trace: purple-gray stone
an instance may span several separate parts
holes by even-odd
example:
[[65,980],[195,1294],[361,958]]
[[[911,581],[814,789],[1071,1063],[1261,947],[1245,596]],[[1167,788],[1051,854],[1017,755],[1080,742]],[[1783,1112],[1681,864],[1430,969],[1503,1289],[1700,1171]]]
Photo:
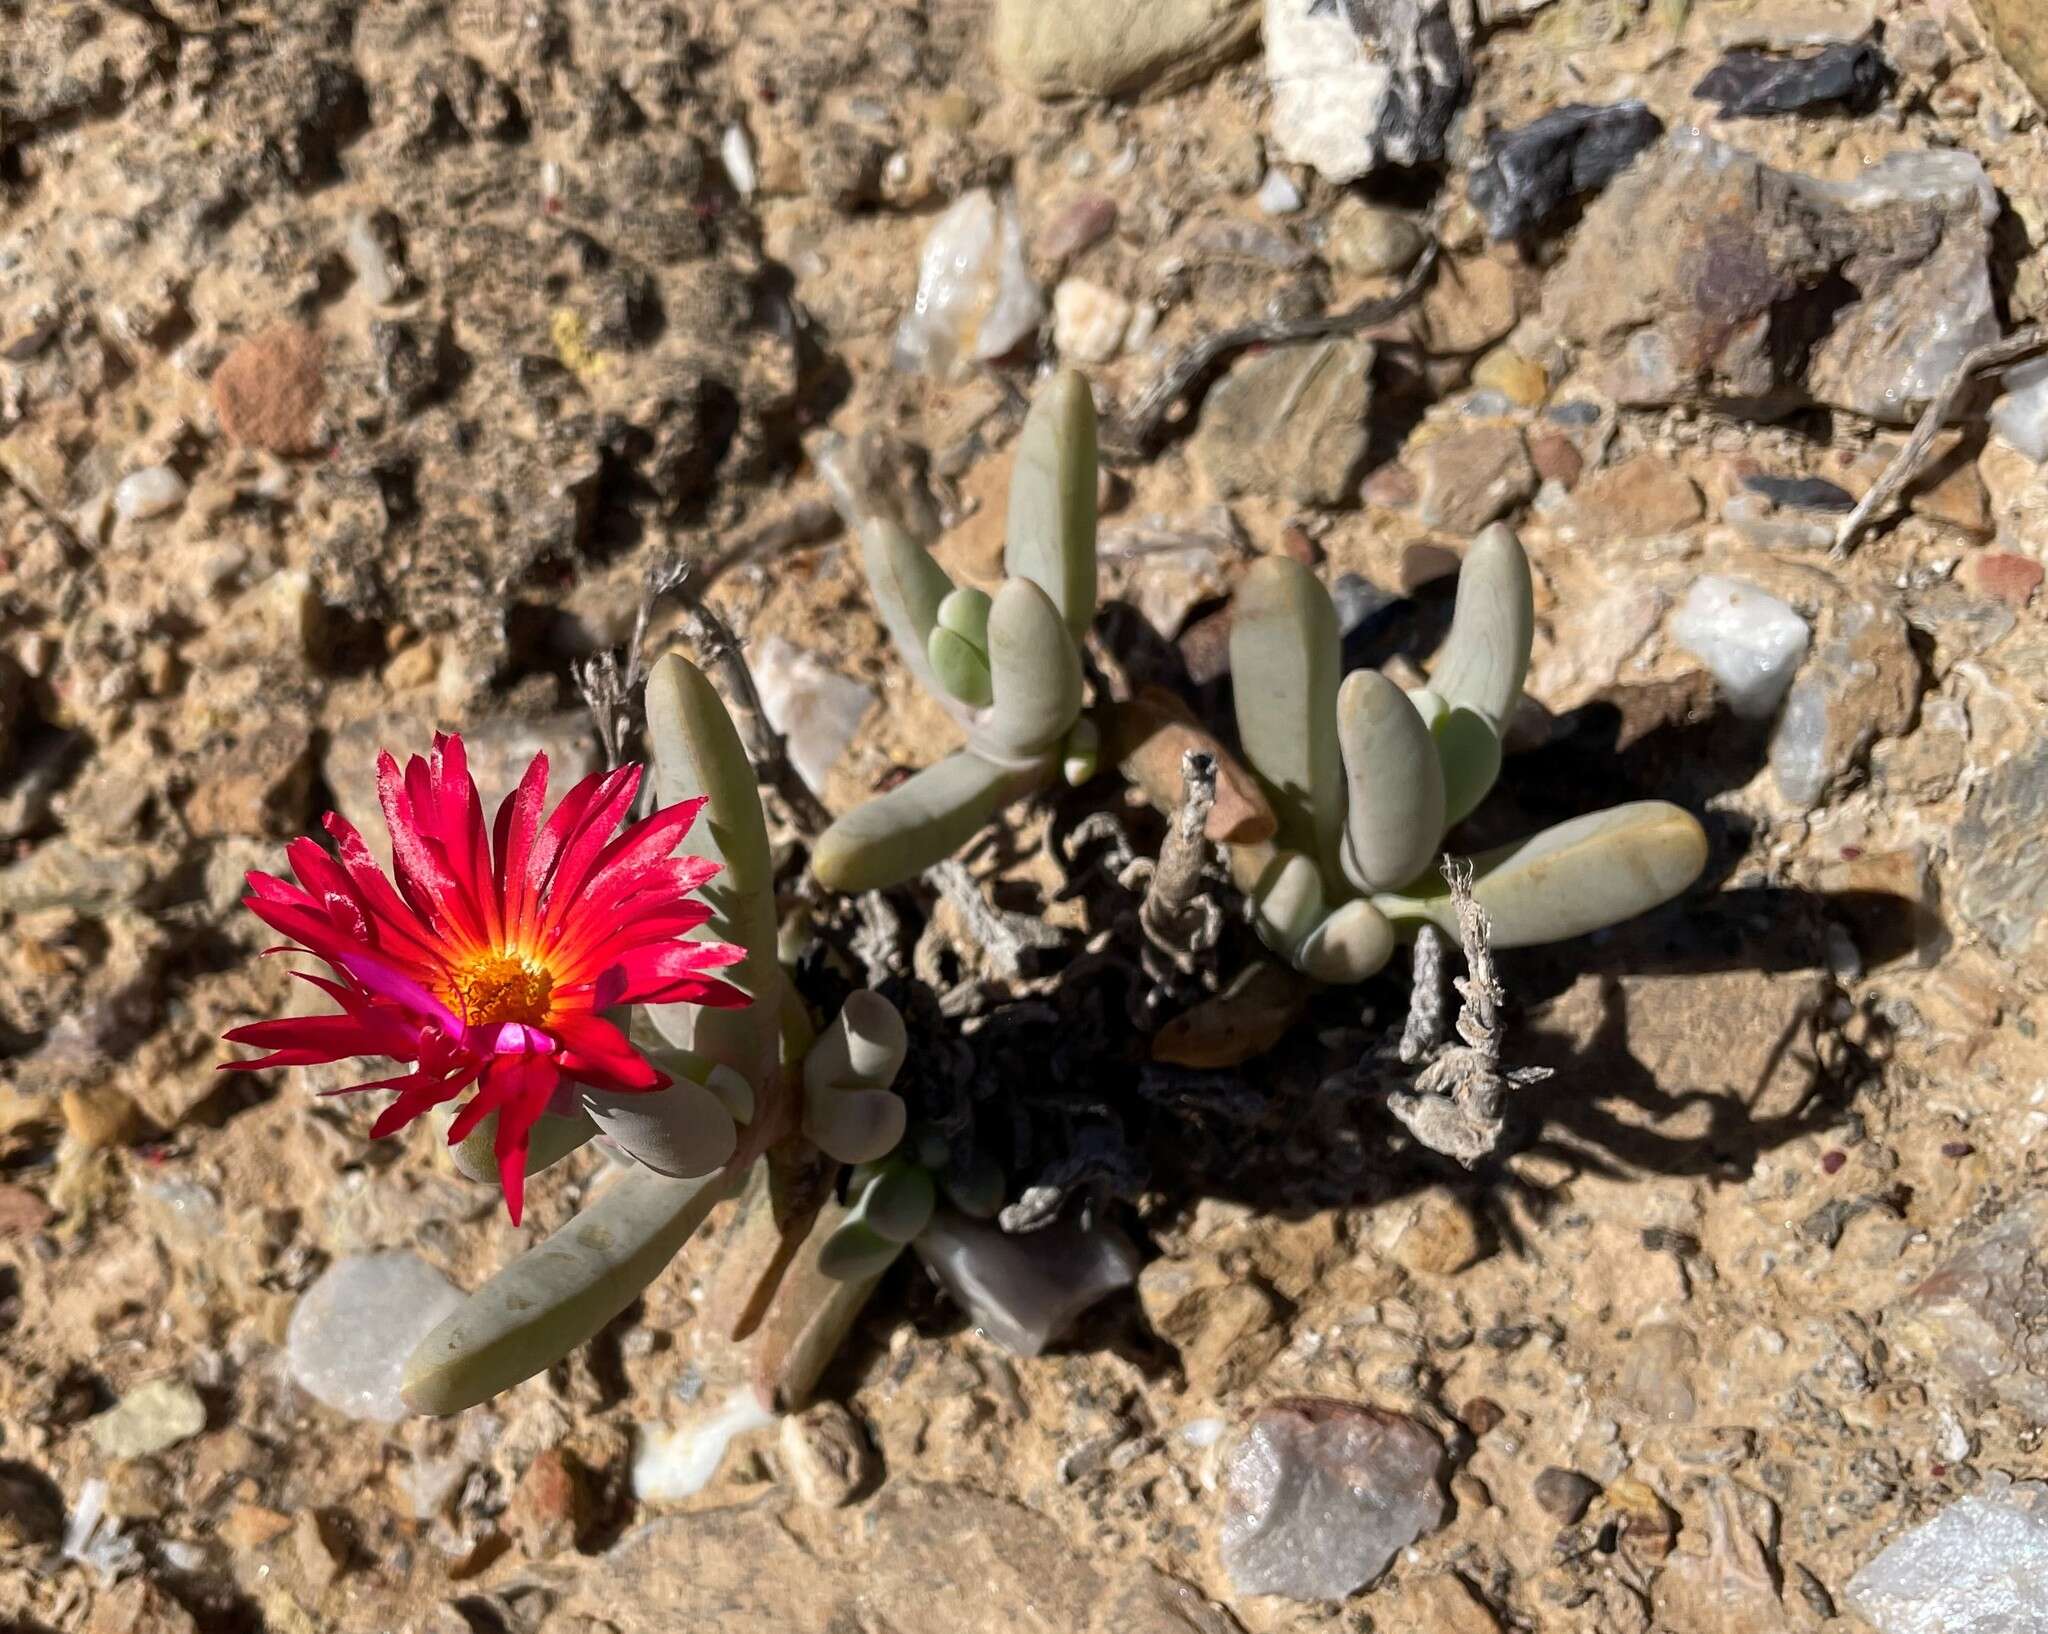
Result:
[[1319,1398],[1296,1398],[1276,1403],[1258,1412],[1228,1455],[1221,1533],[1223,1561],[1235,1588],[1241,1594],[1276,1594],[1303,1601],[1344,1599],[1378,1577],[1402,1550],[1442,1522],[1445,1504],[1439,1485],[1445,1449],[1434,1431],[1404,1415],[1355,1403]]

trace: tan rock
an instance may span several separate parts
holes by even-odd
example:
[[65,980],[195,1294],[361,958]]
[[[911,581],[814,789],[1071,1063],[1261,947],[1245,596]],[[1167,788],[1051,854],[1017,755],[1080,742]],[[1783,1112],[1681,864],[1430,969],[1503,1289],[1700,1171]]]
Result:
[[1701,520],[1706,511],[1700,491],[1690,478],[1656,455],[1642,454],[1600,470],[1582,480],[1555,520],[1560,536],[1576,539],[1642,538],[1678,531]]
[[1191,1391],[1207,1399],[1221,1399],[1244,1389],[1268,1366],[1286,1343],[1287,1331],[1281,1306],[1273,1294],[1258,1284],[1232,1275],[1215,1259],[1155,1260],[1139,1274],[1139,1301],[1153,1329],[1177,1349]]
[[998,0],[991,28],[991,51],[1005,77],[1041,97],[1155,94],[1192,84],[1250,49],[1257,33],[1261,9],[1253,0]]
[[110,1084],[66,1089],[62,1095],[61,1105],[66,1128],[72,1140],[84,1150],[93,1151],[127,1144],[140,1137],[145,1128],[145,1119],[133,1101],[121,1090]]
[[1506,515],[1535,491],[1538,481],[1519,432],[1512,424],[1491,423],[1454,429],[1409,448],[1402,458],[1416,476],[1420,490],[1416,517],[1426,526],[1469,536]]
[[829,1509],[847,1505],[873,1478],[876,1461],[865,1430],[841,1403],[826,1401],[784,1418],[780,1434],[783,1459],[797,1496],[811,1507]]
[[1403,1208],[1407,1216],[1389,1250],[1395,1261],[1410,1271],[1435,1276],[1451,1276],[1479,1261],[1486,1248],[1480,1221],[1467,1203],[1441,1188],[1431,1188]]

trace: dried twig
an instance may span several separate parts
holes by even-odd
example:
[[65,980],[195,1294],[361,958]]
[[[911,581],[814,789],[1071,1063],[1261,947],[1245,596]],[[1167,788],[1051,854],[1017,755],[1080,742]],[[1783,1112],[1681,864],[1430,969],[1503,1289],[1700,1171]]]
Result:
[[695,577],[700,590],[707,590],[729,571],[792,550],[823,542],[841,530],[841,516],[828,499],[814,498],[801,501],[746,536],[695,563]]
[[1015,980],[1024,974],[1030,952],[1062,946],[1066,936],[1036,916],[1004,910],[990,903],[966,866],[954,859],[927,868],[924,876],[962,917],[971,946],[980,952],[990,969],[1004,980]]
[[1966,385],[1984,370],[2019,361],[2048,350],[2048,329],[2032,326],[1973,350],[1961,360],[1924,411],[1904,447],[1839,526],[1831,555],[1836,559],[1844,558],[1874,519],[1916,475]]
[[758,779],[779,794],[794,824],[808,840],[830,825],[830,814],[788,757],[786,738],[770,724],[738,636],[690,583],[686,590],[686,628],[706,666],[715,672],[724,698],[753,762]]
[[1448,987],[1444,976],[1445,942],[1442,934],[1434,925],[1426,924],[1418,931],[1412,954],[1411,991],[1409,1008],[1397,1052],[1400,1062],[1412,1066],[1430,1057],[1446,1040],[1448,1027],[1447,1002]]
[[1221,359],[1252,346],[1298,343],[1352,333],[1389,320],[1414,303],[1427,286],[1438,256],[1437,245],[1432,241],[1395,293],[1363,302],[1345,312],[1297,319],[1252,322],[1208,336],[1189,347],[1154,385],[1144,393],[1128,413],[1104,427],[1099,447],[1104,458],[1122,464],[1149,459],[1156,451],[1170,413]]
[[1510,1089],[1544,1080],[1553,1074],[1549,1068],[1501,1069],[1501,1006],[1505,997],[1493,969],[1487,920],[1471,891],[1471,864],[1447,859],[1443,869],[1451,890],[1469,974],[1454,983],[1462,1001],[1456,1028],[1462,1043],[1440,1049],[1417,1076],[1414,1091],[1390,1094],[1388,1107],[1423,1145],[1471,1168],[1497,1150],[1504,1131],[1506,1105]]
[[1182,975],[1190,972],[1194,958],[1216,944],[1222,918],[1213,900],[1200,896],[1202,877],[1212,851],[1204,832],[1216,799],[1218,767],[1214,756],[1200,750],[1187,750],[1181,760],[1183,791],[1180,806],[1170,824],[1139,911],[1139,923],[1150,945],[1171,960]]

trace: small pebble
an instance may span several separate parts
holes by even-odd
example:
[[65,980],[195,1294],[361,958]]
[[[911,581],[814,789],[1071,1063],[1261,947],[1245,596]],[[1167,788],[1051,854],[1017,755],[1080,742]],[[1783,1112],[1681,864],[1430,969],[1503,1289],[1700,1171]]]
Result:
[[161,1452],[204,1431],[207,1411],[194,1388],[183,1379],[169,1378],[149,1381],[128,1392],[112,1409],[90,1421],[90,1434],[97,1451],[107,1459],[134,1459]]
[[1303,205],[1302,195],[1292,180],[1282,171],[1276,168],[1268,171],[1258,191],[1257,201],[1261,209],[1269,215],[1287,215],[1297,212]]
[[720,141],[720,159],[735,190],[742,198],[752,197],[758,186],[758,171],[755,163],[752,144],[744,127],[735,122],[725,128]]
[[1596,1482],[1577,1472],[1553,1466],[1540,1471],[1533,1482],[1532,1492],[1538,1504],[1548,1513],[1567,1525],[1576,1523],[1585,1513],[1600,1490]]
[[180,508],[188,492],[186,483],[170,468],[159,465],[137,470],[121,480],[114,492],[114,506],[117,516],[126,521],[140,521],[163,515]]
[[797,1495],[804,1503],[819,1508],[837,1508],[849,1502],[870,1481],[875,1458],[863,1428],[841,1404],[822,1401],[803,1412],[784,1419],[780,1431],[782,1456]]

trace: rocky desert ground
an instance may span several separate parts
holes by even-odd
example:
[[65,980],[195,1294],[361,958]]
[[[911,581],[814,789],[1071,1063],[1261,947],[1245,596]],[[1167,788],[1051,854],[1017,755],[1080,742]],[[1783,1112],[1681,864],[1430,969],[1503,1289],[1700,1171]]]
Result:
[[[1781,1634],[2048,1629],[2048,1188],[2048,843],[2048,392],[2024,336],[2048,315],[2048,29],[2030,0],[0,0],[0,1626],[90,1634],[1110,1631],[1126,1634]],[[458,727],[499,789],[544,745],[562,774],[601,763],[574,666],[631,638],[650,574],[679,560],[735,631],[801,771],[835,811],[938,755],[952,730],[885,643],[845,514],[883,494],[965,582],[992,582],[1022,405],[1050,365],[1082,369],[1101,411],[1104,672],[1164,680],[1223,722],[1231,592],[1261,553],[1310,562],[1337,594],[1353,662],[1426,669],[1470,539],[1505,518],[1537,569],[1536,653],[1499,791],[1465,828],[1473,848],[1621,799],[1674,800],[1708,826],[1711,865],[1684,899],[1612,933],[1500,957],[1515,1061],[1556,1071],[1520,1094],[1510,1146],[1470,1172],[1414,1144],[1357,1070],[1403,1019],[1399,975],[1292,1010],[1276,1050],[1224,1069],[1073,1076],[1057,1008],[1105,924],[1089,813],[1157,837],[1111,781],[1045,803],[966,856],[966,899],[914,890],[933,1068],[1000,1105],[1009,1075],[1057,1080],[1092,1212],[1133,1250],[1106,1271],[1062,1227],[1035,1240],[1053,1275],[1116,1284],[1043,1353],[1024,1356],[906,1255],[879,1288],[801,1416],[760,1412],[695,1320],[719,1269],[713,1230],[585,1353],[458,1419],[395,1418],[335,1358],[392,1353],[606,1178],[596,1145],[535,1185],[523,1228],[440,1160],[427,1130],[381,1143],[315,1071],[220,1077],[223,1031],[294,1003],[240,883],[334,806],[374,826],[373,754]],[[1843,530],[1967,356],[2015,336],[1962,386],[1906,487]],[[1191,347],[1249,325],[1153,422],[1140,408]],[[1408,288],[1391,317],[1306,328]],[[674,600],[656,603],[647,652],[681,639]],[[1043,1108],[1016,1157],[1046,1171]]]

